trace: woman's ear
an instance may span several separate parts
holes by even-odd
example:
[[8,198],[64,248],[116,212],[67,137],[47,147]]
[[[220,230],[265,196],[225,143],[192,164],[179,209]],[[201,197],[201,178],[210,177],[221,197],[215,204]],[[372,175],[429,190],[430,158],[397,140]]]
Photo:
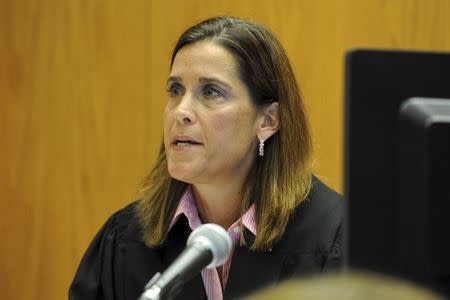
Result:
[[258,139],[268,140],[270,137],[278,131],[280,126],[279,109],[279,102],[272,102],[271,104],[266,106],[261,110],[260,115],[258,119],[258,123],[257,134]]

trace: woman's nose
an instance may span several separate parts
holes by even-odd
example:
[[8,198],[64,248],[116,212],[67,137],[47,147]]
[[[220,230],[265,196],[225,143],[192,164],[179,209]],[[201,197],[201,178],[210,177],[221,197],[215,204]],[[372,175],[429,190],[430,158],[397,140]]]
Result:
[[192,100],[194,100],[192,96],[186,94],[180,101],[177,106],[176,109],[176,118],[179,123],[183,125],[188,124],[195,122],[194,101]]

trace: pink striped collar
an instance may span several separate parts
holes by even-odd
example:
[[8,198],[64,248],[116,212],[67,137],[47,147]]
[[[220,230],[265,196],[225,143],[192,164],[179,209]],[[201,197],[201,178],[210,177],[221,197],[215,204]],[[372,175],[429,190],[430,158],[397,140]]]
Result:
[[[193,230],[202,224],[202,222],[199,216],[191,186],[188,186],[185,191],[180,200],[178,206],[172,219],[170,224],[169,231],[177,221],[183,213],[188,219],[189,227]],[[255,205],[253,203],[242,217],[242,225],[246,227],[250,232],[256,235]],[[228,231],[240,225],[240,221],[238,218],[228,229]]]

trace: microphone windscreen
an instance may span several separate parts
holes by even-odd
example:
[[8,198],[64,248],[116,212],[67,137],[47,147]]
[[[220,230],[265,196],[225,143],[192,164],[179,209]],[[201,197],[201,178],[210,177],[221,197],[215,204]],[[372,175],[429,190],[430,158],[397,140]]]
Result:
[[212,268],[217,267],[223,264],[226,260],[230,252],[232,243],[227,231],[220,226],[216,224],[208,223],[209,224],[204,224],[196,228],[189,236],[187,242],[187,246],[190,246],[194,244],[200,245],[211,251],[213,258],[210,264],[205,267],[208,268]]

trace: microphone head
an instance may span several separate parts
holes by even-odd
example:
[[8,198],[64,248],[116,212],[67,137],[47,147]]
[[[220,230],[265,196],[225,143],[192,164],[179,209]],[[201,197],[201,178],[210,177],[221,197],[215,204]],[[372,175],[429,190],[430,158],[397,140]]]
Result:
[[208,268],[212,268],[217,267],[223,264],[226,260],[230,252],[232,243],[227,231],[220,226],[216,224],[209,223],[201,225],[194,230],[192,232],[189,236],[187,242],[187,246],[190,246],[194,244],[200,245],[211,251],[213,257],[211,263],[205,267]]

